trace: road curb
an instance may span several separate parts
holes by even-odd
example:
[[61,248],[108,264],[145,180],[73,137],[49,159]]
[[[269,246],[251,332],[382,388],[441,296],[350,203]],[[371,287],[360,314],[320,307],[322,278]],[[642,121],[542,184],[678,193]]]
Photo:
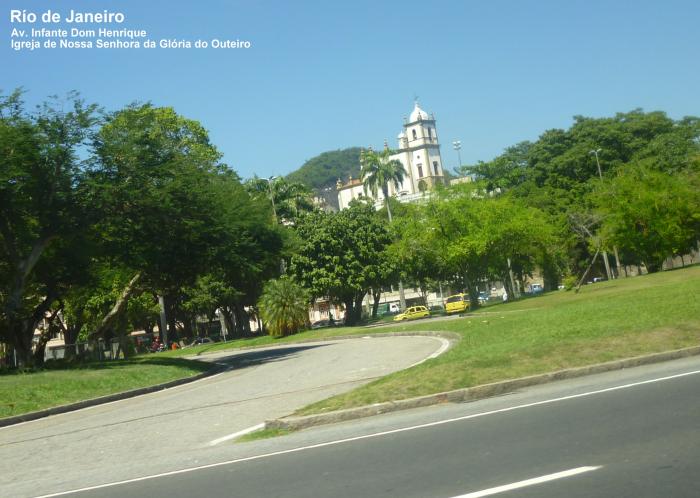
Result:
[[320,414],[301,416],[291,416],[265,421],[265,429],[299,430],[314,426],[322,425],[351,420],[402,410],[429,406],[444,403],[456,403],[477,400],[512,392],[518,389],[550,382],[639,366],[700,355],[700,346],[699,346],[612,361],[588,366],[566,369],[553,372],[514,379],[402,400],[392,401]]
[[37,411],[0,419],[0,427],[4,427],[12,425],[35,420],[58,414],[65,413],[82,409],[89,407],[121,400],[167,389],[199,380],[220,373],[229,367],[214,364],[213,368],[194,376],[175,380],[165,383],[99,397]]

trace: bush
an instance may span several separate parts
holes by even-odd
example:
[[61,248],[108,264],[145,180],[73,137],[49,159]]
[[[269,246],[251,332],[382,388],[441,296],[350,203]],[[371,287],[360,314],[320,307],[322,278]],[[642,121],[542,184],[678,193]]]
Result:
[[296,333],[308,324],[308,314],[310,299],[308,292],[291,278],[286,275],[279,279],[269,281],[265,286],[258,304],[261,317],[270,335],[274,337],[282,337]]
[[568,275],[563,278],[562,282],[564,286],[565,290],[570,291],[568,290],[572,290],[576,286],[578,282],[578,278],[574,275]]

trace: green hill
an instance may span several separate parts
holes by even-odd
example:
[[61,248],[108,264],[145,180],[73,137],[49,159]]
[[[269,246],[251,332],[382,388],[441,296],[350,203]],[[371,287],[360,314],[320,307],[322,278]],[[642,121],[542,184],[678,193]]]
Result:
[[298,169],[287,175],[286,179],[291,182],[297,182],[302,183],[317,191],[321,191],[330,187],[335,188],[336,183],[339,178],[345,182],[351,174],[355,178],[359,177],[360,165],[359,158],[361,149],[358,147],[353,147],[345,149],[325,152],[309,160]]

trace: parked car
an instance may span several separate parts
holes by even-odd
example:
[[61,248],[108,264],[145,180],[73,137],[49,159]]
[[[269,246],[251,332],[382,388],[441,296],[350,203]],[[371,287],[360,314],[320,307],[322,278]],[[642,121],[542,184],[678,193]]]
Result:
[[188,346],[194,346],[204,344],[210,344],[215,342],[214,340],[208,337],[198,337],[193,340],[193,342]]
[[482,305],[488,302],[490,298],[490,296],[488,293],[484,292],[480,292],[478,298],[479,303]]
[[420,318],[429,317],[430,313],[425,306],[414,306],[406,309],[403,313],[399,314],[394,317],[394,321],[411,320]]
[[448,297],[445,301],[445,310],[447,314],[460,313],[466,311],[469,307],[470,303],[468,294],[460,293]]
[[530,285],[530,291],[532,294],[536,294],[541,293],[544,291],[543,285],[538,283],[534,283]]

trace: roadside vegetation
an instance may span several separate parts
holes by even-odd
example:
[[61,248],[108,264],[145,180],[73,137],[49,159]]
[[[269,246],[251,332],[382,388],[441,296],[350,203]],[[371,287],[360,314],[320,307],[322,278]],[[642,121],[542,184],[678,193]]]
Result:
[[700,339],[700,265],[687,268],[583,286],[579,294],[569,291],[554,291],[522,301],[492,304],[462,317],[445,320],[422,319],[414,322],[367,327],[332,327],[301,332],[295,335],[278,338],[269,336],[200,345],[194,347],[136,357],[132,360],[61,367],[25,374],[17,373],[0,376],[0,418],[40,409],[191,376],[209,368],[211,364],[185,360],[183,356],[194,358],[213,353],[347,336],[401,332],[451,332],[462,337],[448,353],[413,368],[393,374],[350,392],[304,408],[297,414],[309,414],[428,394],[561,369],[698,345]]
[[[409,173],[392,158],[392,152],[351,149],[313,159],[299,176],[242,179],[226,164],[201,123],[180,115],[172,108],[137,103],[109,113],[71,93],[28,111],[19,90],[0,97],[0,378],[4,387],[0,403],[15,413],[189,375],[192,365],[162,360],[238,347],[264,345],[367,332],[351,326],[382,320],[377,310],[387,289],[416,288],[427,307],[429,292],[467,293],[473,314],[463,319],[386,326],[372,331],[423,330],[428,327],[460,334],[463,340],[445,356],[318,407],[323,409],[444,390],[509,377],[690,344],[697,330],[697,283],[697,269],[660,273],[674,256],[684,265],[698,256],[700,235],[700,118],[672,119],[662,112],[635,110],[606,118],[575,117],[569,129],[547,130],[535,141],[516,144],[491,161],[460,167],[464,182],[453,186],[421,182],[421,202],[403,203],[388,195]],[[310,187],[323,187],[354,160],[365,191],[340,212],[328,212],[315,205]],[[143,352],[152,336],[184,344],[221,337],[224,327],[231,342],[167,352],[131,361],[138,347]],[[317,301],[347,327],[307,331],[309,306]],[[60,335],[66,344],[88,346],[65,349],[64,370],[43,369],[48,341]],[[605,278],[610,282],[583,288],[580,294],[551,292],[538,299],[517,300],[534,280],[544,292]],[[479,295],[501,284],[510,301],[481,309]],[[629,268],[651,276],[611,280],[614,273],[622,277]],[[101,358],[109,350],[112,364],[89,363],[89,355]],[[383,206],[377,211],[372,193],[384,192]],[[80,384],[93,376],[99,389]],[[113,385],[104,385],[100,375],[115,377]],[[163,377],[140,368],[163,369]],[[131,331],[143,331],[137,345]],[[308,175],[320,169],[333,176]],[[304,177],[311,186],[293,180]]]
[[54,364],[49,368],[32,371],[10,371],[0,376],[0,418],[8,417],[117,393],[164,383],[175,380],[194,376],[211,368],[213,364],[183,359],[162,357],[152,355],[122,361],[76,364]]

